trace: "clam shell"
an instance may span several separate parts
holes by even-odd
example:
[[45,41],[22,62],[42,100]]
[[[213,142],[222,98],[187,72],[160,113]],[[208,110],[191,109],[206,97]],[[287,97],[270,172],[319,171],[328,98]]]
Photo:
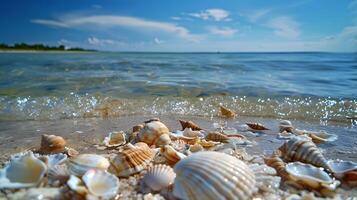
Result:
[[144,143],[138,143],[134,146],[132,145],[128,145],[126,149],[124,149],[124,151],[118,153],[110,162],[109,172],[110,172],[120,177],[127,177],[131,175],[139,172],[146,168],[146,167],[153,159],[155,155],[155,152],[151,149]]
[[185,128],[183,132],[183,136],[190,137],[198,137],[202,136],[201,132],[199,131],[194,131],[190,128]]
[[172,166],[176,164],[176,163],[182,159],[186,158],[187,157],[183,154],[175,150],[172,146],[166,145],[162,147],[161,148],[160,152],[166,159],[166,161],[168,165]]
[[236,117],[237,114],[233,111],[225,107],[221,106],[220,107],[221,116],[227,118],[232,118]]
[[22,188],[35,186],[40,183],[40,182],[46,173],[47,169],[46,164],[34,156],[33,152],[25,152],[27,153],[17,155],[10,160],[3,169],[0,170],[0,188]]
[[312,165],[299,162],[294,162],[286,165],[286,169],[287,173],[288,173],[295,178],[302,184],[307,188],[315,190],[327,192],[328,191],[326,190],[331,191],[335,190],[339,183],[340,182],[336,181],[329,176],[322,168],[318,168]]
[[142,180],[144,184],[154,191],[159,191],[172,185],[176,176],[175,172],[173,170],[170,166],[159,164],[148,168],[147,172],[144,176]]
[[330,168],[327,162],[327,161],[322,154],[315,144],[312,142],[310,138],[306,137],[296,136],[297,137],[293,137],[282,145],[279,149],[282,153],[283,158],[288,161],[298,161],[311,164],[316,166],[325,168],[326,170],[330,170]]
[[267,130],[271,130],[267,128],[263,125],[259,123],[246,123],[246,125],[250,128],[254,130],[260,130],[258,131]]
[[52,154],[47,156],[47,164],[49,168],[53,167],[57,165],[59,165],[63,163],[67,160],[68,156],[67,155],[62,153],[57,153],[59,154]]
[[159,121],[149,121],[140,131],[137,136],[137,141],[139,142],[143,142],[149,145],[149,146],[154,145],[158,146],[165,145],[171,143],[171,140],[169,136],[170,133],[168,127],[167,129],[166,125]]
[[99,155],[91,154],[81,154],[69,160],[68,164],[68,169],[70,173],[74,175],[79,177],[83,175],[90,169],[94,169],[103,170],[103,171],[107,170],[110,164],[108,160],[104,157]]
[[89,170],[83,175],[82,179],[88,190],[93,195],[102,199],[110,199],[116,196],[118,192],[119,188],[119,179],[115,176],[107,172],[99,170]]
[[41,138],[41,146],[39,150],[40,153],[46,154],[53,153],[57,153],[64,152],[65,150],[66,141],[61,137],[60,136],[43,134]]
[[334,160],[330,160],[329,159],[328,164],[331,168],[332,172],[336,174],[343,174],[343,173],[355,170],[357,170],[357,163],[355,162],[350,161]]
[[190,199],[195,200],[205,199],[206,200],[231,199],[239,199],[241,200],[250,199],[253,193],[256,190],[255,185],[255,175],[246,164],[236,158],[223,153],[214,152],[210,151],[211,152],[198,152],[182,160],[175,165],[174,170],[176,173],[176,178],[174,184],[174,189],[173,193],[177,198],[186,200]]
[[201,128],[196,124],[194,122],[190,121],[179,120],[180,123],[182,127],[182,130],[185,130],[186,128],[190,128],[194,131],[199,131],[204,129]]
[[125,135],[126,134],[122,131],[118,132],[110,132],[108,136],[104,138],[103,144],[108,147],[114,147],[122,145],[126,143]]
[[229,138],[227,135],[217,132],[212,132],[208,133],[206,137],[205,136],[206,140],[207,140],[219,142],[226,142],[230,139]]

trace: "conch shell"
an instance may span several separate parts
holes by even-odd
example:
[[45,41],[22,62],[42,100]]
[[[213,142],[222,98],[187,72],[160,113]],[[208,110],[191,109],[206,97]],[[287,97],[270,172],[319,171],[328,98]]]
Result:
[[310,138],[303,136],[296,136],[294,137],[293,137],[282,145],[279,149],[282,153],[283,158],[288,161],[298,161],[311,164],[318,167],[322,167],[327,170],[331,171],[330,167],[327,162],[327,161],[322,154],[315,144],[312,142]]
[[206,137],[205,136],[206,140],[218,142],[227,142],[229,139],[230,138],[226,135],[218,132],[212,132],[208,133]]
[[222,116],[226,118],[235,118],[237,115],[235,112],[225,107],[221,106],[220,107],[220,111]]
[[153,145],[160,146],[172,143],[171,142],[169,129],[166,126],[166,125],[159,121],[155,120],[156,121],[148,121],[138,134],[137,137],[136,141],[141,142],[143,142],[151,146]]
[[162,147],[161,148],[160,152],[166,159],[166,161],[168,165],[172,166],[176,164],[176,163],[182,159],[186,158],[187,157],[183,154],[175,150],[172,146],[166,145]]
[[43,134],[41,140],[41,148],[40,146],[39,152],[45,154],[56,153],[60,153],[65,151],[66,141],[60,136]]
[[176,176],[173,193],[178,199],[189,200],[198,200],[203,199],[207,200],[228,199],[246,200],[251,198],[256,189],[255,184],[256,182],[254,173],[249,168],[246,164],[236,158],[226,154],[211,151],[209,152],[198,152],[180,161],[175,165],[174,170],[176,172]]
[[254,130],[262,131],[263,130],[271,130],[267,128],[263,125],[259,123],[246,123],[246,125],[250,128]]
[[124,151],[118,153],[110,162],[111,163],[109,168],[108,171],[120,177],[127,177],[131,175],[139,172],[146,168],[146,167],[151,161],[154,158],[155,154],[154,150],[150,149],[147,145],[147,144],[141,142],[136,144],[135,145],[135,146],[131,144],[128,144],[124,150]]
[[179,120],[180,123],[182,127],[182,130],[185,130],[186,128],[190,128],[194,131],[199,131],[204,129],[201,128],[196,124],[194,122],[190,121]]
[[148,168],[147,172],[144,176],[142,180],[144,184],[154,191],[159,191],[172,185],[176,176],[175,172],[173,170],[170,166],[159,164]]

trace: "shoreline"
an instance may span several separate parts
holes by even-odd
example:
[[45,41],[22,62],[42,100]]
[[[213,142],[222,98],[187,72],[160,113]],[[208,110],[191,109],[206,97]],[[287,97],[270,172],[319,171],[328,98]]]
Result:
[[51,50],[0,50],[0,53],[94,53],[99,51],[67,51]]

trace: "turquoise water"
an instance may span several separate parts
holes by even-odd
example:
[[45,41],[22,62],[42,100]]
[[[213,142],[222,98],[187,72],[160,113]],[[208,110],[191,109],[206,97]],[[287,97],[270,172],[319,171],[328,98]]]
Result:
[[151,114],[174,114],[209,116],[215,115],[219,104],[230,107],[242,115],[281,118],[317,120],[323,123],[335,121],[354,125],[357,114],[357,53],[211,53],[111,53],[99,52],[92,53],[0,53],[0,120],[33,120],[86,117],[94,117],[102,115],[99,110],[105,109],[114,115]]

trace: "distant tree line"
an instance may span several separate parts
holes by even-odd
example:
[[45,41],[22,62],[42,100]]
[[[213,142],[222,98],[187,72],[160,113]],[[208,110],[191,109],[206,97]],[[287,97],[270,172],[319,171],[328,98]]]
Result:
[[94,50],[89,50],[81,48],[76,47],[74,48],[67,48],[63,45],[55,46],[50,46],[42,44],[35,44],[17,43],[13,44],[15,45],[10,45],[2,43],[0,43],[0,50],[47,50],[52,51],[50,50],[59,51],[96,51]]

